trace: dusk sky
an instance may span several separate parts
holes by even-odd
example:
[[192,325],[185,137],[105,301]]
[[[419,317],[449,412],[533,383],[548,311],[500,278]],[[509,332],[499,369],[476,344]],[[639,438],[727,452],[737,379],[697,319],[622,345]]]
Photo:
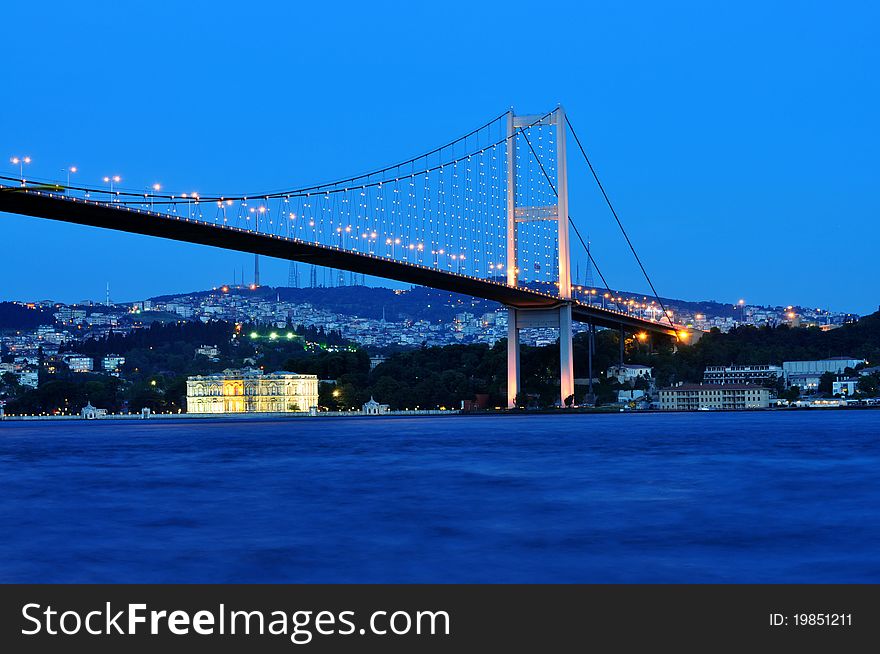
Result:
[[[513,2],[361,3],[227,2],[5,2],[0,30],[5,65],[0,118],[0,159],[6,174],[18,174],[9,157],[30,155],[29,176],[64,180],[63,168],[77,165],[76,183],[99,186],[104,175],[120,174],[126,188],[143,189],[158,181],[170,192],[249,193],[348,176],[417,154],[482,124],[512,106],[521,113],[543,113],[563,103],[661,295],[685,299],[801,305],[869,313],[878,309],[876,252],[880,251],[878,25],[880,10],[871,2],[762,2],[517,3]],[[0,213],[3,239],[1,299],[102,299],[109,280],[115,301],[207,288],[232,281],[233,270],[253,269],[250,255]],[[612,287],[649,290],[573,144],[569,148],[571,210]],[[264,261],[263,284],[287,284],[287,262]]]

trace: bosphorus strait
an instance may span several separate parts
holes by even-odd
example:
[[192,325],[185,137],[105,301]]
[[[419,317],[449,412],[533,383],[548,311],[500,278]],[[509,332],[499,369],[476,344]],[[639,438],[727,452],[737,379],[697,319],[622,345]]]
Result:
[[605,415],[461,416],[439,419],[382,417],[275,420],[6,422],[0,425],[0,519],[5,528],[0,553],[0,582],[736,582],[877,582],[880,578],[880,526],[874,516],[880,497],[880,412],[810,410],[781,412]]

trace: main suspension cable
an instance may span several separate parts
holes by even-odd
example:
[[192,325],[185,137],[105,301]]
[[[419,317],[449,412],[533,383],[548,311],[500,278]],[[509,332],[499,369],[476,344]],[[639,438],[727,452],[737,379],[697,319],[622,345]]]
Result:
[[602,194],[604,199],[620,229],[655,297],[660,305],[664,315],[673,327],[675,327],[654,285],[641,260],[619,217],[586,152],[572,124],[566,114],[566,122]]
[[[612,290],[591,253],[575,224],[570,213],[567,217],[568,222],[574,229],[575,233],[585,250],[590,260],[593,264],[603,283],[608,291]],[[558,192],[552,180],[544,167],[543,163],[537,155],[533,146],[525,132],[523,132],[523,136],[532,154],[539,165],[541,170],[548,182],[554,194],[558,197]],[[615,300],[613,301],[620,311],[620,304]]]

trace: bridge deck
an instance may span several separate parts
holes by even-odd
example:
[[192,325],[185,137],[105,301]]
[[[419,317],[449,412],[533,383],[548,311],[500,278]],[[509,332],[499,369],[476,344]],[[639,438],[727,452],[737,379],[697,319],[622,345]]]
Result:
[[[306,241],[246,230],[239,228],[106,203],[68,197],[60,194],[15,187],[0,186],[0,212],[5,212],[222,248],[350,271],[482,298],[521,309],[557,308],[563,301],[559,297],[530,289],[514,287],[490,280]],[[680,328],[640,318],[609,309],[573,302],[573,319],[608,327],[650,331],[675,336]]]

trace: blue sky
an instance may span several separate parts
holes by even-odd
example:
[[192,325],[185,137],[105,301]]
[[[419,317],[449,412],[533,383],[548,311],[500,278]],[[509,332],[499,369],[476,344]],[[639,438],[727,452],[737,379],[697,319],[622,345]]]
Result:
[[[880,249],[878,137],[878,9],[870,2],[554,2],[333,3],[257,2],[83,2],[6,3],[0,25],[5,63],[0,119],[0,163],[13,173],[8,157],[28,153],[34,177],[61,177],[64,166],[78,165],[80,183],[95,184],[106,174],[121,174],[127,187],[144,187],[159,180],[169,189],[229,192],[270,189],[361,172],[443,143],[513,106],[525,114],[565,105],[661,294],[685,298],[820,306],[865,313],[878,309],[875,254]],[[117,300],[203,288],[230,281],[233,269],[253,265],[243,254],[0,214],[4,247],[0,263],[3,299],[100,299],[109,280]],[[612,286],[648,290],[582,163],[570,146],[571,209]],[[288,264],[269,260],[263,264],[263,283],[286,284]]]

